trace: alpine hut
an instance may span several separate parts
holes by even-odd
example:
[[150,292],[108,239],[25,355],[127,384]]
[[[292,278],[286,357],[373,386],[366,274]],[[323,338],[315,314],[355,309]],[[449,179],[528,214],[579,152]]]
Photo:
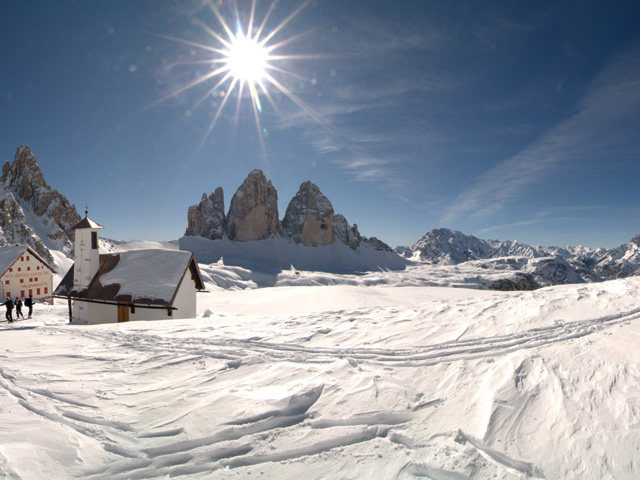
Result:
[[98,231],[104,227],[86,217],[73,227],[74,237],[75,262],[54,292],[54,297],[67,299],[69,307],[69,322],[76,324],[90,324],[124,322],[132,320],[156,320],[196,317],[196,292],[204,289],[204,284],[194,255],[190,252],[178,250],[150,249],[104,254],[99,253]]
[[30,247],[25,245],[0,246],[0,290],[2,299],[32,296],[35,299],[50,299],[53,292],[53,276],[55,272],[54,268],[50,265]]

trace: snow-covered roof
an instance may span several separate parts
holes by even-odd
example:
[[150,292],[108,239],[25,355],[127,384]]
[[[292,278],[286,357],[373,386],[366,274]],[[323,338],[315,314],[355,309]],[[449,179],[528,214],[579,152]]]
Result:
[[104,228],[101,225],[87,217],[83,218],[83,219],[70,229],[72,231],[76,229],[100,229]]
[[33,249],[26,245],[14,245],[10,246],[0,247],[0,275],[3,275],[16,261],[24,252],[28,251],[30,255],[34,256],[55,274],[55,270],[44,260]]
[[179,250],[147,249],[100,255],[98,270],[87,289],[76,290],[73,285],[74,269],[71,268],[53,294],[73,298],[137,304],[147,304],[171,306],[181,281],[187,272],[190,272],[190,279],[194,281],[197,289],[202,290],[204,286],[194,255],[190,252]]

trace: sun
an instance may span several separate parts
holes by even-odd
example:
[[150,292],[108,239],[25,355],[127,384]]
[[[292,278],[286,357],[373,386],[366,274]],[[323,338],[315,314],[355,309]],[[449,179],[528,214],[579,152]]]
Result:
[[226,53],[225,63],[228,68],[230,74],[239,81],[255,84],[264,81],[266,72],[269,65],[269,54],[267,49],[261,43],[250,37],[239,34],[232,42]]
[[[262,113],[262,99],[266,99],[276,112],[280,112],[272,94],[277,92],[318,121],[323,123],[319,116],[302,100],[291,91],[281,77],[291,77],[298,80],[302,77],[277,65],[280,61],[321,58],[319,55],[287,55],[280,50],[305,34],[304,32],[276,42],[274,40],[299,12],[307,6],[311,0],[305,0],[272,29],[267,28],[267,24],[277,2],[273,1],[261,22],[257,22],[255,16],[257,0],[252,0],[248,12],[240,12],[235,1],[229,2],[227,6],[232,6],[232,21],[227,21],[216,4],[224,5],[225,3],[207,0],[206,3],[216,20],[212,25],[192,16],[191,21],[208,35],[211,41],[205,44],[165,35],[161,37],[196,48],[204,54],[204,59],[186,63],[192,65],[209,64],[210,71],[201,72],[192,80],[153,102],[152,105],[163,101],[202,84],[212,84],[190,110],[197,108],[212,96],[221,99],[200,144],[200,150],[231,97],[237,97],[236,116],[236,124],[241,102],[246,97],[250,98],[259,137],[264,154],[263,130],[260,117]],[[235,32],[231,29],[230,25],[235,25]]]

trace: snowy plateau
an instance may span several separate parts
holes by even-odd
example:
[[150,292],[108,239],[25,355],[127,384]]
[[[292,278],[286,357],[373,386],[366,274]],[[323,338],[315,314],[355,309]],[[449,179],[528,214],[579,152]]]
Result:
[[597,283],[548,287],[528,292],[506,292],[446,287],[398,286],[394,274],[378,273],[377,278],[343,285],[322,285],[324,274],[305,273],[310,285],[233,289],[234,282],[251,282],[248,270],[203,267],[208,278],[227,277],[229,289],[209,283],[209,293],[200,294],[196,319],[89,326],[67,326],[66,305],[37,305],[34,318],[0,330],[2,349],[0,365],[0,477],[9,479],[72,478],[109,479],[182,478],[254,479],[523,479],[638,479],[640,456],[640,277]]
[[[68,324],[67,303],[36,304],[34,318],[0,326],[0,479],[380,479],[397,480],[524,479],[640,479],[640,238],[613,249],[534,247],[512,242],[487,241],[446,229],[431,230],[412,247],[391,251],[379,239],[364,237],[328,204],[315,185],[305,182],[287,210],[285,226],[300,242],[285,237],[276,211],[268,210],[257,241],[232,241],[227,235],[257,234],[246,222],[248,207],[237,199],[226,216],[221,189],[188,210],[191,234],[170,242],[123,242],[101,239],[102,253],[155,248],[190,250],[197,256],[207,292],[198,293],[196,318],[84,326]],[[71,244],[63,232],[80,217],[68,201],[45,182],[31,152],[21,146],[13,163],[3,167],[1,243],[27,243],[49,253],[61,276],[71,265]],[[275,189],[260,176],[261,188],[246,187],[258,201],[271,206]]]

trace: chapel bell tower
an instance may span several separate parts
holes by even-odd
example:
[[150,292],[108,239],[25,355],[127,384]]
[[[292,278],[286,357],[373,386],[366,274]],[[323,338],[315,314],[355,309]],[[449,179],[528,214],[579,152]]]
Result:
[[89,284],[97,272],[99,267],[99,253],[98,230],[104,228],[92,220],[88,218],[88,210],[85,210],[85,218],[83,219],[71,229],[74,233],[74,249],[75,253],[74,274],[74,288],[87,288]]

